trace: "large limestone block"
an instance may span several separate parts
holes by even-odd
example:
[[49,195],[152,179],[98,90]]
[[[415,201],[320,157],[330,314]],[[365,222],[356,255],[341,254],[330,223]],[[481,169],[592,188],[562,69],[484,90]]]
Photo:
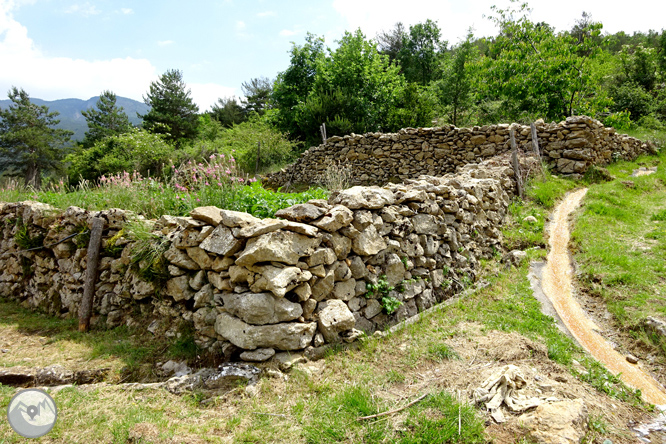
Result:
[[370,225],[352,240],[352,249],[356,254],[364,256],[374,255],[387,248],[387,245],[383,237],[380,236],[374,225]]
[[220,210],[220,214],[222,218],[222,223],[229,228],[242,227],[262,220],[247,213],[229,210]]
[[439,225],[435,216],[427,214],[415,214],[411,219],[415,232],[419,234],[428,234],[432,235],[438,233]]
[[585,404],[582,399],[577,399],[573,400],[561,401],[548,404],[542,404],[537,407],[535,411],[521,418],[524,426],[529,430],[530,437],[537,443],[542,444],[580,443],[586,434],[587,428],[588,412]]
[[330,295],[334,288],[335,280],[335,274],[333,269],[326,271],[325,277],[318,279],[312,287],[312,298],[316,300],[316,301],[320,301],[326,298]]
[[353,219],[353,213],[349,208],[340,205],[336,205],[329,210],[322,218],[312,222],[312,225],[324,230],[331,232],[333,232],[349,225]]
[[200,244],[200,248],[208,252],[223,256],[229,256],[237,252],[242,248],[243,242],[237,239],[232,235],[232,231],[224,225],[218,225],[212,233]]
[[275,213],[275,217],[283,218],[295,222],[310,222],[317,219],[323,215],[326,211],[322,208],[308,203],[299,204],[283,209],[282,209]]
[[194,219],[202,221],[214,226],[218,226],[222,221],[222,217],[220,213],[221,209],[217,207],[213,206],[206,206],[204,207],[198,207],[194,209],[190,212],[190,216]]
[[285,227],[286,223],[285,221],[276,219],[263,219],[241,227],[233,228],[232,233],[237,238],[250,238],[259,236]]
[[174,278],[168,280],[166,287],[166,294],[172,297],[175,301],[185,300],[189,300],[194,296],[195,292],[190,288],[189,283],[189,279],[187,275]]
[[341,300],[334,299],[328,301],[326,307],[319,312],[318,326],[326,341],[330,343],[340,342],[339,332],[340,333],[354,328],[356,322],[352,313],[349,309],[346,303]]
[[331,204],[339,204],[351,209],[380,209],[387,205],[391,205],[396,201],[393,193],[389,190],[375,186],[367,187],[359,186],[355,186],[351,188],[340,192],[330,200]]
[[236,346],[246,350],[253,350],[259,348],[272,348],[282,350],[296,350],[303,349],[311,343],[317,327],[317,323],[286,323],[258,326],[250,325],[224,311],[218,315],[215,324],[215,331],[221,336]]
[[258,273],[255,277],[254,283],[251,284],[250,289],[255,292],[268,291],[279,297],[284,297],[286,293],[299,285],[303,282],[307,282],[312,278],[312,274],[308,270],[303,270],[297,267],[287,267],[281,268],[270,265],[264,266],[256,266],[252,267],[252,271]]
[[222,296],[225,310],[231,314],[241,319],[248,324],[259,325],[273,324],[295,320],[302,315],[303,311],[301,305],[297,303],[293,303],[283,298],[279,298],[269,293],[227,293]]
[[202,270],[206,270],[211,268],[213,260],[204,250],[199,247],[190,247],[186,249],[187,254]]
[[187,254],[183,251],[172,246],[164,253],[164,257],[171,263],[178,267],[183,268],[189,270],[197,270],[201,267]]
[[248,240],[245,250],[241,254],[236,261],[236,264],[242,266],[250,266],[259,262],[279,262],[291,265],[297,264],[300,258],[311,254],[321,241],[321,238],[313,238],[292,232],[280,230],[268,233]]

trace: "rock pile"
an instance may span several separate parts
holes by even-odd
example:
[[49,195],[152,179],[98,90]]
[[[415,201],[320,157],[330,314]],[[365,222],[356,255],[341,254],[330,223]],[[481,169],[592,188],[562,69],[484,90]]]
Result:
[[[247,214],[210,207],[195,208],[189,217],[164,216],[156,221],[149,221],[157,250],[161,244],[164,253],[152,262],[139,254],[142,247],[128,235],[126,223],[133,215],[116,209],[95,213],[72,207],[60,215],[46,205],[30,202],[0,204],[1,237],[0,242],[0,295],[20,300],[24,305],[62,316],[76,316],[83,289],[87,253],[84,236],[77,236],[58,244],[54,243],[91,226],[93,215],[107,219],[94,304],[97,319],[113,327],[122,323],[137,326],[145,325],[154,334],[176,335],[180,322],[192,323],[198,345],[251,361],[269,360],[277,351],[300,350],[343,341],[352,341],[364,331],[369,332],[401,321],[464,289],[476,279],[479,258],[490,256],[501,248],[501,227],[514,186],[513,171],[505,166],[468,165],[458,175],[426,176],[383,187],[355,187],[332,194],[328,200],[315,200],[278,211],[275,219],[259,219]],[[45,247],[26,252],[27,244],[37,244]]]
[[[510,129],[514,130],[518,146],[526,152],[532,152],[532,140],[530,126],[501,124],[469,128],[458,128],[451,126],[428,128],[407,128],[393,134],[371,133],[328,138],[326,143],[309,149],[292,165],[268,177],[266,182],[275,188],[294,183],[316,184],[323,182],[328,168],[332,165],[348,166],[352,185],[381,185],[391,182],[401,182],[424,174],[439,175],[455,172],[457,168],[470,163],[478,163],[511,149],[509,138]],[[598,121],[584,116],[569,117],[564,122],[547,124],[542,121],[536,122],[537,136],[543,158],[553,172],[564,174],[584,174],[592,164],[601,165],[607,164],[615,158],[631,159],[653,148],[639,140],[625,135],[618,135],[613,128],[607,128]]]

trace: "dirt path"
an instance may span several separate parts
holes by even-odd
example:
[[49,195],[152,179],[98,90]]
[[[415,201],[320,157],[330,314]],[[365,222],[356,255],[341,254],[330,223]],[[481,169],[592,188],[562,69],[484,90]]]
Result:
[[600,330],[585,314],[581,307],[572,296],[572,269],[568,249],[569,235],[568,217],[579,205],[588,189],[581,189],[568,195],[558,206],[553,214],[549,241],[550,249],[542,282],[543,289],[569,331],[581,346],[587,350],[593,357],[605,365],[608,370],[614,374],[619,374],[624,383],[636,389],[640,389],[644,400],[662,407],[666,410],[666,394],[659,386],[654,379],[641,370],[639,366],[626,361],[625,357],[614,350],[609,343],[593,330]]

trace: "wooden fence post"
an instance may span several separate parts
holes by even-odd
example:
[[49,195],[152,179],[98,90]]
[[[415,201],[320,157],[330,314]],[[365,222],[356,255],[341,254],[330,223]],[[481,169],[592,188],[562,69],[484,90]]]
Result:
[[539,146],[537,132],[536,126],[534,122],[532,122],[530,126],[531,126],[531,131],[532,143],[533,149],[536,154],[539,161],[541,161],[541,158]]
[[104,228],[105,220],[100,217],[94,217],[91,232],[87,255],[87,265],[85,277],[83,296],[79,310],[79,332],[88,332],[90,324],[95,286],[96,283],[102,234]]
[[515,133],[513,129],[510,129],[510,141],[512,149],[511,161],[514,172],[515,177],[519,196],[522,200],[524,193],[522,178],[522,173],[520,168],[520,164],[518,160],[518,151],[517,144],[515,138]]
[[325,122],[320,126],[320,130],[323,142],[321,143],[325,144],[327,139]]

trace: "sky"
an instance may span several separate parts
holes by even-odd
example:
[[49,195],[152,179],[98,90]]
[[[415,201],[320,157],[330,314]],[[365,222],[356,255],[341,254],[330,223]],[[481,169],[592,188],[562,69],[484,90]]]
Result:
[[[293,44],[302,45],[307,32],[325,37],[326,45],[334,49],[344,32],[360,28],[370,39],[383,30],[389,30],[399,21],[408,26],[430,19],[437,21],[444,39],[454,45],[465,37],[471,26],[476,36],[494,36],[498,31],[486,16],[492,13],[491,6],[508,7],[508,0],[190,0],[0,0],[0,97],[13,86],[23,88],[31,97],[52,100],[68,98],[89,99],[108,89],[120,96],[142,101],[151,83],[167,70],[179,69],[201,111],[206,111],[221,97],[242,96],[241,84],[259,76],[273,79],[289,66],[289,51]],[[533,0],[528,2],[533,11],[531,20],[544,21],[559,30],[570,29],[584,11],[592,14],[592,19],[603,23],[605,33],[659,30],[666,27],[666,1],[635,0],[620,7],[612,6],[608,0]]]

